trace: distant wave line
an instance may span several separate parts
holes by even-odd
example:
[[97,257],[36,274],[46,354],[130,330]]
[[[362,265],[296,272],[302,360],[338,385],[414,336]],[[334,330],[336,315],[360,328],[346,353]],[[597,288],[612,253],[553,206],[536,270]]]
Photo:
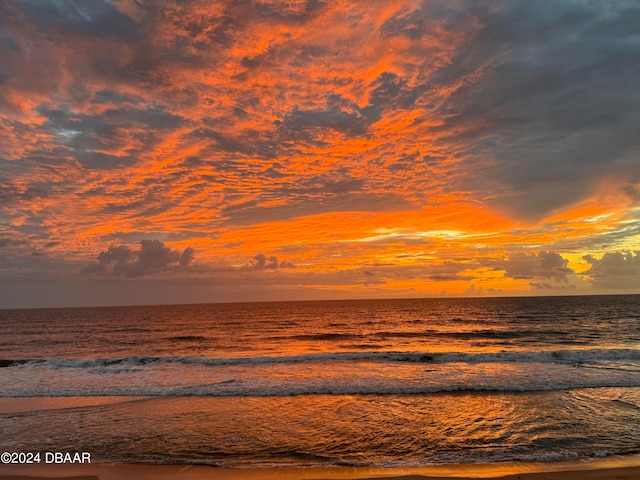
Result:
[[[505,383],[485,384],[449,384],[410,386],[394,384],[372,386],[364,384],[320,385],[316,383],[284,386],[280,384],[257,386],[245,385],[242,380],[212,384],[190,385],[178,387],[152,386],[118,387],[114,386],[98,388],[94,387],[42,388],[20,390],[16,389],[0,394],[0,396],[21,397],[128,396],[153,397],[278,397],[312,395],[418,395],[444,393],[508,393],[545,392],[582,389],[587,388],[625,388],[640,387],[640,378],[614,380],[601,377],[590,381],[573,380],[556,383],[541,381],[530,384]],[[640,408],[635,405],[629,405],[635,408]]]
[[444,363],[548,363],[575,364],[605,361],[619,361],[623,360],[636,361],[640,360],[640,349],[561,349],[560,350],[495,352],[489,353],[433,352],[338,352],[289,356],[218,357],[152,356],[131,356],[120,358],[76,359],[34,359],[0,360],[0,368],[44,365],[60,368],[84,368],[118,366],[139,366],[168,363],[221,366],[234,365],[290,364],[303,363],[364,361],[385,362]]
[[290,335],[279,335],[267,337],[267,340],[287,340],[310,341],[330,341],[351,340],[397,338],[419,338],[440,337],[467,340],[482,338],[505,339],[522,338],[526,338],[534,336],[540,336],[549,337],[570,335],[570,332],[559,330],[508,330],[478,329],[467,331],[441,331],[433,329],[428,330],[403,332],[399,331],[382,331],[363,334],[355,333],[325,333]]

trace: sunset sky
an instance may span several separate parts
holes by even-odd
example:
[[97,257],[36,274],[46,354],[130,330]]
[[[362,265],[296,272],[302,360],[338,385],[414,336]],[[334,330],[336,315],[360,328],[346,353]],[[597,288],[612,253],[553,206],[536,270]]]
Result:
[[640,293],[640,4],[635,0],[520,0],[260,1],[8,0],[0,4],[0,308],[17,307],[390,297]]

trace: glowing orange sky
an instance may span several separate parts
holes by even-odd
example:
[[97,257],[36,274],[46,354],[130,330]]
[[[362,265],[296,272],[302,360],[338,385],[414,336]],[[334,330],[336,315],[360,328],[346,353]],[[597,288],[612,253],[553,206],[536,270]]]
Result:
[[640,97],[632,86],[640,84],[640,49],[631,26],[640,16],[636,5],[510,1],[452,2],[442,0],[371,2],[334,1],[148,2],[94,0],[66,3],[13,0],[0,7],[0,284],[0,306],[135,303],[441,295],[488,295],[640,292],[640,246]]

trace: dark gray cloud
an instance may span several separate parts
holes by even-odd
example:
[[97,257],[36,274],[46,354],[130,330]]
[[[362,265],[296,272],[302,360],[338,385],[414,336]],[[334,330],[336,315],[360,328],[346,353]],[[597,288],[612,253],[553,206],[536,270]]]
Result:
[[429,86],[425,84],[409,86],[407,80],[393,73],[384,72],[370,85],[369,102],[366,107],[361,108],[337,94],[329,94],[326,98],[326,107],[323,109],[305,110],[297,108],[290,112],[280,121],[275,124],[284,127],[290,132],[311,131],[315,129],[332,129],[352,136],[365,134],[371,124],[381,119],[383,112],[415,108],[418,101],[428,90]]
[[475,174],[459,180],[463,186],[482,193],[492,189],[490,202],[519,214],[537,218],[557,208],[576,202],[590,194],[600,180],[615,171],[617,178],[630,183],[640,180],[637,158],[640,148],[636,125],[640,122],[640,92],[631,86],[640,84],[640,45],[637,40],[637,25],[640,21],[640,5],[630,2],[535,1],[516,0],[499,4],[498,9],[493,2],[475,3],[470,12],[485,25],[458,50],[450,65],[441,69],[432,79],[435,85],[462,85],[443,106],[442,113],[447,115],[444,129],[460,132],[448,140],[465,146],[459,152]]
[[182,252],[172,249],[159,240],[145,240],[140,241],[140,250],[133,250],[127,246],[113,246],[99,254],[96,262],[92,262],[81,269],[82,274],[109,274],[131,278],[139,277],[169,271],[175,271],[190,265],[194,258],[194,250],[190,246]]
[[220,153],[228,153],[241,154],[247,156],[257,156],[261,158],[274,158],[283,149],[278,144],[277,138],[261,138],[264,136],[259,132],[248,130],[243,131],[241,135],[224,133],[211,128],[204,127],[195,130],[188,136],[194,138],[212,140],[214,144],[210,144],[202,153],[208,153],[216,156]]
[[139,97],[126,95],[124,93],[109,89],[107,89],[94,92],[91,96],[91,103],[99,105],[103,104],[136,105],[143,103],[143,99]]
[[[120,109],[111,109],[99,115],[90,115],[71,111],[67,108],[51,108],[43,104],[36,110],[48,120],[41,127],[62,149],[57,150],[64,156],[69,155],[83,166],[92,169],[109,169],[134,164],[138,159],[138,155],[153,146],[159,137],[162,130],[174,129],[182,123],[183,119],[166,111],[163,107],[152,106],[144,108],[124,107]],[[130,149],[124,154],[117,155],[104,152],[114,149],[118,149],[129,141],[128,135],[135,134],[137,141],[143,143],[145,148]],[[56,151],[54,146],[50,151]]]
[[277,256],[272,256],[268,257],[263,253],[258,253],[252,260],[249,267],[259,270],[273,270],[281,268],[294,268],[294,265],[288,262],[284,261],[279,262]]
[[134,164],[136,162],[137,158],[131,155],[112,155],[91,150],[74,150],[74,158],[82,165],[87,168],[94,169],[110,169]]
[[610,252],[606,253],[599,259],[591,255],[587,255],[583,257],[592,267],[581,274],[588,276],[595,288],[612,289],[628,289],[640,287],[640,251],[626,251],[624,252]]
[[195,257],[195,250],[191,247],[187,247],[182,253],[180,256],[179,260],[179,264],[181,267],[185,267],[191,264],[193,261]]
[[296,25],[309,20],[323,8],[327,2],[315,0],[308,0],[301,2],[284,2],[280,1],[272,2],[253,2],[253,7],[258,15],[269,18],[270,20],[282,23],[291,23]]
[[429,86],[424,84],[410,87],[406,80],[393,73],[383,72],[371,85],[372,89],[369,98],[369,105],[362,109],[362,114],[369,120],[373,122],[381,118],[382,112],[390,110],[411,109],[415,107],[418,99],[428,91]]
[[419,152],[413,152],[411,153],[403,153],[399,156],[397,160],[389,164],[387,168],[391,172],[409,172],[413,170],[417,162],[425,162],[430,158],[425,155],[421,156]]
[[129,128],[138,126],[154,130],[172,129],[180,125],[184,121],[181,117],[168,113],[165,107],[155,106],[150,106],[139,108],[124,107],[116,109],[110,109],[98,115],[92,115],[74,112],[67,108],[52,108],[46,105],[38,106],[37,111],[47,118],[46,126],[56,132],[63,133],[67,132],[92,133],[103,135],[114,134],[118,128]]
[[447,281],[456,281],[463,280],[467,281],[475,279],[473,276],[466,276],[458,274],[432,274],[427,276],[428,281],[440,281],[438,282]]
[[21,49],[20,44],[12,37],[8,35],[0,33],[0,46],[5,47],[9,49],[15,53],[20,53]]
[[131,18],[117,10],[112,3],[101,0],[14,0],[15,5],[23,11],[29,21],[41,28],[59,29],[84,35],[106,37],[117,37],[132,34],[135,30],[135,25]]
[[380,34],[383,38],[396,37],[405,37],[413,41],[419,41],[426,37],[436,37],[443,34],[442,30],[448,31],[457,29],[455,27],[466,20],[468,21],[467,12],[477,7],[474,3],[467,2],[462,4],[465,8],[460,8],[460,4],[456,2],[431,2],[423,1],[415,9],[403,8],[399,10],[384,22],[380,29]]
[[10,247],[17,246],[22,246],[26,244],[27,243],[23,240],[19,240],[5,237],[0,237],[0,248]]
[[548,279],[557,282],[568,282],[568,275],[575,273],[568,265],[568,260],[564,259],[561,255],[555,252],[547,251],[541,251],[536,254],[529,254],[525,253],[512,255],[497,268],[505,270],[505,275],[511,278],[528,280],[539,279]]
[[322,110],[307,110],[295,109],[286,116],[278,125],[282,125],[287,129],[293,131],[317,128],[333,129],[351,135],[358,135],[366,132],[368,125],[368,120],[357,112],[349,112],[333,107]]
[[122,108],[110,110],[101,115],[107,122],[118,125],[130,126],[131,125],[140,125],[147,128],[163,130],[168,129],[173,129],[181,125],[185,120],[181,117],[171,113],[163,106],[152,105],[144,108],[134,108],[130,109]]
[[0,200],[5,205],[10,203],[22,201],[30,201],[35,199],[48,197],[50,193],[49,185],[45,184],[33,184],[28,186],[18,185],[11,183],[0,183]]

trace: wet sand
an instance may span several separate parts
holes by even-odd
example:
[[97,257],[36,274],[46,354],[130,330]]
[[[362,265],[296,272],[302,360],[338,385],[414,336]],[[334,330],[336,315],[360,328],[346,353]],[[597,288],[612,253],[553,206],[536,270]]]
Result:
[[170,480],[310,480],[437,480],[470,479],[538,480],[640,480],[640,465],[636,456],[581,462],[573,462],[530,464],[448,465],[420,468],[392,468],[328,467],[252,469],[227,469],[203,466],[132,464],[48,465],[0,465],[0,480]]

